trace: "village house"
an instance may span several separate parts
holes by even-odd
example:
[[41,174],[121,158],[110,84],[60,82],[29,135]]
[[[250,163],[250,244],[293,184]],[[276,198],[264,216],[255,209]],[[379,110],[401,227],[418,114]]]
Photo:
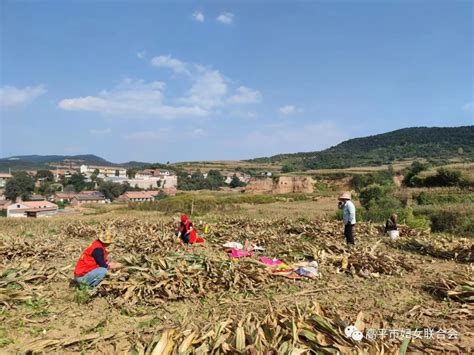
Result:
[[12,178],[12,175],[8,173],[0,173],[0,188],[4,188],[5,187],[8,180]]
[[54,181],[56,182],[60,181],[62,177],[69,178],[73,175],[74,171],[73,170],[65,169],[56,169],[53,171]]
[[159,193],[160,192],[155,190],[153,191],[128,191],[121,195],[119,198],[120,201],[129,202],[140,202],[151,201],[155,200],[155,198]]
[[36,218],[37,217],[50,217],[56,215],[58,211],[58,206],[52,202],[46,201],[22,201],[20,200],[7,206],[7,217],[13,217],[17,218],[30,217]]
[[104,195],[99,193],[99,194],[94,191],[94,193],[89,193],[92,191],[85,191],[72,197],[70,201],[71,205],[76,206],[87,204],[102,204],[106,203],[106,200]]
[[43,195],[33,194],[32,194],[27,197],[27,201],[42,201],[46,200],[44,196]]
[[144,178],[157,177],[161,177],[172,176],[173,175],[169,170],[165,169],[145,169],[140,171],[139,171],[135,174],[135,178]]
[[133,179],[124,178],[122,177],[112,176],[104,178],[104,181],[108,181],[122,184],[127,183],[132,187],[136,187],[141,189],[154,190],[158,188],[173,188],[177,187],[177,175],[169,175],[171,176],[155,177],[141,177],[143,178],[136,177]]
[[66,202],[70,203],[73,197],[77,195],[74,193],[56,192],[54,195],[53,199],[56,203],[59,202],[63,203]]
[[125,169],[121,167],[115,167],[95,166],[81,165],[80,168],[80,173],[84,174],[86,177],[90,177],[97,169],[99,172],[99,177],[115,176],[126,177],[126,169]]

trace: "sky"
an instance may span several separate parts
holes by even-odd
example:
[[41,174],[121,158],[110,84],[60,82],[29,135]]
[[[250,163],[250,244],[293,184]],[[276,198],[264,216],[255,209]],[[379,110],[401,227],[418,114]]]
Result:
[[246,159],[283,153],[322,150],[350,138],[372,135],[412,126],[458,126],[474,124],[473,51],[473,1],[404,0],[370,1],[263,1],[259,0],[219,1],[91,1],[21,1],[1,0],[0,5],[0,157],[30,154],[95,154],[116,163],[129,161],[162,162],[172,161]]

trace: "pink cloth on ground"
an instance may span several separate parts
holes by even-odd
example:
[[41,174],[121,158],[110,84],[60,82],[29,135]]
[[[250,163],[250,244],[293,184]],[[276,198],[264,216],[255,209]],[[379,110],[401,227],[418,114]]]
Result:
[[239,250],[234,248],[231,248],[231,250],[229,254],[230,257],[235,258],[239,258],[249,256],[251,256],[253,253],[243,250]]
[[273,266],[278,265],[282,263],[282,261],[278,259],[272,259],[265,257],[261,257],[260,260],[263,263],[269,266]]

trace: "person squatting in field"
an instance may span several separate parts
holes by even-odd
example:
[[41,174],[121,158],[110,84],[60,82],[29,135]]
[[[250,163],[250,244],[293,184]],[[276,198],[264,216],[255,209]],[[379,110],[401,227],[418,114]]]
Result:
[[394,212],[386,222],[385,226],[384,233],[388,233],[390,231],[397,231],[397,222],[398,216]]
[[356,224],[356,210],[354,205],[351,199],[351,193],[345,192],[339,197],[339,201],[338,206],[343,212],[344,233],[346,240],[347,245],[355,245],[354,237],[353,232],[354,225]]
[[202,243],[205,241],[202,237],[198,237],[195,229],[194,228],[193,224],[189,218],[185,215],[182,215],[180,221],[179,229],[175,232],[179,239],[180,238],[183,243],[188,244],[198,243]]
[[113,236],[109,230],[105,233],[102,233],[97,240],[94,240],[90,246],[83,252],[76,265],[74,273],[74,279],[77,284],[83,284],[92,287],[96,287],[105,277],[109,270],[117,270],[122,268],[122,264],[118,263],[110,262],[108,260],[106,248],[113,242]]

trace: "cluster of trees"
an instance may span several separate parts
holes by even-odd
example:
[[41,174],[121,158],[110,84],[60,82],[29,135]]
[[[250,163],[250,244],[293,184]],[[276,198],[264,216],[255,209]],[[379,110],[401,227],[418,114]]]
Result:
[[27,199],[29,195],[31,195],[35,187],[35,182],[33,178],[25,172],[21,171],[20,172],[14,173],[12,178],[7,181],[5,188],[5,197],[10,200],[15,201],[19,197],[23,199]]
[[184,172],[178,172],[178,189],[187,191],[192,190],[203,190],[201,189],[216,190],[225,185],[225,177],[221,174],[219,170],[210,170],[205,178],[201,171],[194,172],[189,178],[188,173]]
[[469,181],[464,177],[460,171],[445,169],[447,168],[439,168],[435,175],[430,175],[423,177],[419,175],[421,172],[429,170],[432,167],[428,164],[415,161],[407,170],[403,182],[405,186],[410,187],[466,187],[469,185]]
[[361,191],[365,187],[374,184],[382,185],[387,186],[394,186],[393,178],[395,174],[393,168],[389,166],[389,169],[381,171],[377,171],[369,174],[357,174],[352,177],[351,182],[352,187],[357,191]]

